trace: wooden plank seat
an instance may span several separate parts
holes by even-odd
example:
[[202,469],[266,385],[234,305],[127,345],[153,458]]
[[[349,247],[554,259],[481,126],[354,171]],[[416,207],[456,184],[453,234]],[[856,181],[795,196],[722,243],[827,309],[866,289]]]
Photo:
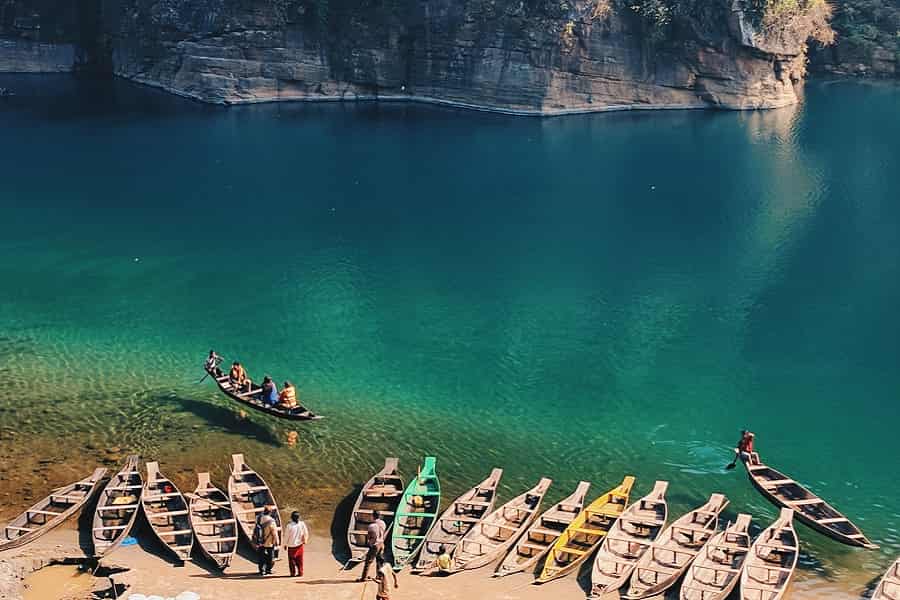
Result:
[[606,531],[586,528],[573,528],[569,531],[572,533],[576,533],[586,535],[604,535]]
[[84,496],[59,495],[55,494],[50,494],[50,501],[54,503],[61,503],[72,504],[77,502],[81,502],[84,498]]
[[192,529],[184,529],[180,530],[175,530],[169,531],[157,530],[157,534],[160,536],[174,536],[190,534],[192,531]]
[[820,504],[824,504],[826,502],[819,498],[810,498],[812,499],[794,500],[785,500],[785,503],[791,506],[804,506]]
[[143,486],[139,484],[131,484],[127,485],[104,488],[106,492],[115,491],[125,491],[137,489],[142,489]]
[[559,536],[562,532],[559,530],[551,529],[535,526],[529,530],[529,534],[534,534],[541,535],[546,537],[553,536]]
[[[212,543],[225,543],[237,541],[238,537],[236,536],[231,536],[227,537],[207,538],[203,540],[203,544]],[[200,534],[198,535],[202,536],[205,534]]]
[[555,553],[560,554],[567,554],[575,556],[582,556],[588,553],[586,550],[577,549],[567,546],[555,549]]
[[175,492],[170,492],[168,493],[164,493],[144,496],[142,499],[146,502],[156,502],[169,499],[170,498],[179,497],[181,493]]
[[97,511],[107,511],[130,510],[136,509],[141,505],[137,504],[129,504],[127,505],[98,506],[96,508]]
[[218,519],[220,520],[197,521],[195,524],[196,527],[203,526],[216,526],[230,524],[232,524],[236,521],[233,519]]
[[[354,512],[360,514],[369,514],[374,515],[375,509],[364,509],[360,508],[355,510]],[[394,516],[394,511],[379,510],[379,514],[383,516]]]
[[235,508],[234,513],[241,514],[260,513],[264,511],[266,507],[257,507],[250,509]]
[[258,474],[255,471],[251,470],[244,470],[240,471],[233,471],[231,476],[236,478],[239,476],[243,476],[254,475]]
[[849,518],[841,517],[839,518],[831,518],[823,519],[816,521],[821,525],[826,525],[839,523],[844,522],[849,522]]
[[448,515],[443,517],[439,520],[449,522],[472,523],[477,523],[481,521],[481,518],[464,516],[460,515]]
[[269,489],[268,486],[262,485],[254,486],[238,489],[234,490],[236,494],[250,494],[262,491],[265,491]]
[[482,507],[486,507],[490,506],[491,502],[483,501],[470,500],[466,501],[459,501],[455,504],[460,505],[469,506]]
[[15,526],[8,525],[4,527],[6,528],[4,529],[9,530],[27,532],[36,531],[36,529],[35,528],[31,528]]
[[796,483],[793,479],[785,478],[786,479],[768,480],[763,481],[760,483],[766,487],[777,487],[790,484],[794,484]]
[[520,528],[517,526],[512,526],[499,523],[482,523],[482,530],[486,527],[490,527],[495,528],[502,530],[512,531],[516,531]]
[[176,511],[171,511],[156,513],[148,513],[147,517],[154,518],[168,517],[188,515],[190,511],[186,510],[178,510]]
[[60,512],[48,511],[39,509],[29,509],[27,512],[28,515],[40,515],[53,516],[57,516],[62,513]]
[[521,549],[523,548],[537,552],[542,552],[547,549],[547,545],[541,546],[537,545],[524,541],[518,543],[517,547]]
[[116,525],[112,526],[93,527],[93,531],[102,531],[121,530],[126,529],[129,525]]

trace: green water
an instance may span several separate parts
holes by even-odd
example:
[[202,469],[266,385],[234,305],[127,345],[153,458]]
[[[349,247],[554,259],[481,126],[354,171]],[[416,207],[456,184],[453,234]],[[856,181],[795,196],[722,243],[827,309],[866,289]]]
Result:
[[[9,457],[65,444],[63,460],[81,465],[100,447],[133,449],[182,471],[215,466],[221,477],[231,451],[244,451],[286,501],[313,513],[318,528],[328,528],[333,506],[392,454],[408,476],[424,453],[434,453],[447,494],[456,494],[501,465],[506,498],[546,475],[554,478],[554,497],[566,496],[581,478],[591,480],[597,495],[633,473],[643,494],[657,478],[669,480],[673,514],[700,503],[714,490],[729,495],[732,512],[749,511],[763,524],[776,514],[739,472],[723,472],[739,428],[752,427],[765,460],[807,484],[849,514],[883,550],[853,551],[801,528],[804,570],[836,581],[856,571],[874,578],[900,550],[900,480],[896,477],[900,341],[900,89],[846,83],[810,84],[802,107],[759,113],[686,112],[584,116],[546,120],[511,118],[415,106],[268,105],[220,110],[121,85],[78,84],[69,79],[3,78],[19,95],[0,101],[0,434],[18,429],[39,443],[3,436],[0,447]],[[208,381],[197,386],[203,356],[210,347],[246,363],[251,375],[295,379],[303,402],[329,418],[299,427],[254,414],[244,421]],[[300,433],[296,447],[285,442],[292,428]]]

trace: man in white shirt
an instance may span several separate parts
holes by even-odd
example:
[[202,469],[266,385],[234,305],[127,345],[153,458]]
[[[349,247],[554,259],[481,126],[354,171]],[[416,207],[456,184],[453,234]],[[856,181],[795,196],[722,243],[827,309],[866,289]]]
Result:
[[291,515],[291,520],[286,526],[284,532],[284,539],[287,547],[290,576],[303,577],[304,547],[309,538],[309,533],[307,525],[300,519],[300,515],[298,511],[294,511]]
[[377,561],[383,560],[385,537],[387,528],[386,524],[381,517],[380,511],[376,510],[373,514],[374,521],[367,526],[367,541],[368,549],[362,573],[358,581],[365,581],[371,564],[376,561],[376,572],[378,567]]

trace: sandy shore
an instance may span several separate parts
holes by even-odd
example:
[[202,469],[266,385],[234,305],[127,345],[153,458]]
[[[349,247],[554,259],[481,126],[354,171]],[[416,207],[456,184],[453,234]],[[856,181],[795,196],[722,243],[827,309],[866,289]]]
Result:
[[[272,576],[260,578],[251,557],[244,546],[231,567],[223,574],[212,569],[201,559],[180,567],[173,564],[165,555],[162,549],[141,531],[139,544],[118,549],[102,564],[115,569],[126,569],[113,575],[114,581],[128,586],[121,599],[133,594],[156,595],[169,599],[184,591],[194,591],[204,600],[272,600],[289,598],[293,600],[357,600],[376,597],[374,583],[361,584],[354,581],[361,571],[360,566],[348,571],[341,571],[341,563],[332,553],[332,542],[326,535],[315,535],[308,546],[305,577],[289,578],[287,563],[279,561]],[[487,568],[444,578],[427,578],[410,575],[406,570],[399,575],[400,586],[392,596],[398,600],[428,598],[438,600],[490,598],[500,600],[514,600],[584,598],[587,587],[586,570],[582,569],[582,578],[569,577],[543,586],[532,585],[532,576],[523,574],[497,579],[491,577],[491,568]],[[860,573],[859,581],[824,582],[801,571],[792,585],[788,598],[798,600],[860,598],[869,583],[868,578]],[[55,531],[33,544],[21,549],[0,553],[0,561],[30,561],[35,557],[45,557],[56,552],[67,556],[78,553],[78,535],[74,528]],[[42,597],[54,590],[70,600],[73,572],[59,569],[52,576],[35,574],[25,579],[25,586],[40,586]],[[94,582],[98,588],[108,586],[108,579]],[[25,589],[25,599],[35,598],[31,590]],[[17,597],[0,594],[4,599]]]

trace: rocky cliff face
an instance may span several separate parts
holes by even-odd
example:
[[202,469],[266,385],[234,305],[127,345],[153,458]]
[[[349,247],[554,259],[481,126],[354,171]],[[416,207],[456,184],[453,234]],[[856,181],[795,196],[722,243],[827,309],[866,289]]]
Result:
[[777,27],[758,28],[744,12],[743,0],[706,0],[673,20],[662,34],[624,0],[101,0],[100,18],[103,41],[93,45],[109,51],[111,68],[120,76],[208,102],[225,103],[305,99],[408,98],[525,113],[544,114],[624,108],[708,107],[767,108],[796,103],[795,85],[804,76],[806,40],[824,24],[824,15],[800,15]]

